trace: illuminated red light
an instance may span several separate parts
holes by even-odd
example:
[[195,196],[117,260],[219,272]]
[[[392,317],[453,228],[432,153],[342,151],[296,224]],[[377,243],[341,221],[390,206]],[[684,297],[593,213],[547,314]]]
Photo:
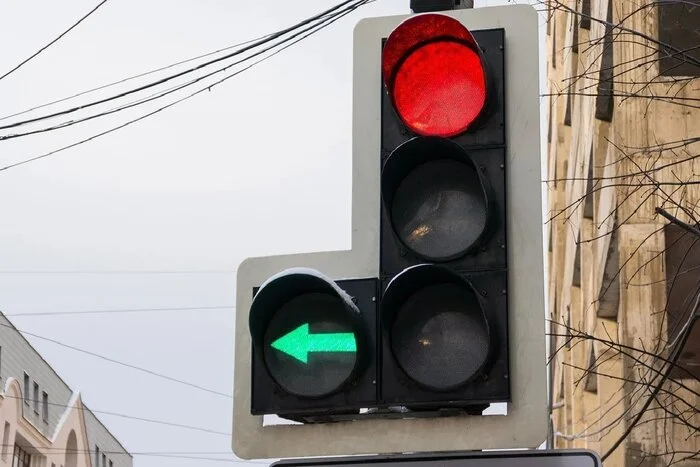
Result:
[[419,135],[450,137],[466,131],[480,115],[485,105],[487,96],[487,84],[486,75],[478,47],[471,33],[458,21],[446,15],[426,14],[410,18],[397,27],[386,40],[382,55],[382,65],[384,80],[396,111],[408,128]]

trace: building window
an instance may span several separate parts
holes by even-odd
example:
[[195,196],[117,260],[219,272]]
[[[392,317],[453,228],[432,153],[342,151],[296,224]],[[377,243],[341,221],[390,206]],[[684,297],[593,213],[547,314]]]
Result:
[[0,381],[2,378],[2,348],[0,345]]
[[113,463],[112,460],[109,460],[109,467],[113,467]]
[[589,155],[589,162],[587,179],[586,183],[585,202],[584,200],[583,214],[584,218],[589,219],[594,219],[594,193],[595,187],[597,183],[594,184],[593,175],[594,156],[593,149],[595,143],[593,143]]
[[613,70],[614,66],[613,62],[612,17],[612,0],[608,2],[608,12],[605,27],[605,35],[603,38],[603,55],[600,61],[600,72],[598,75],[598,94],[595,101],[595,118],[608,122],[612,120],[613,106]]
[[552,24],[553,33],[552,31],[552,54],[551,59],[552,69],[556,69],[557,56],[556,31],[556,16],[552,14],[551,18]]
[[[667,342],[677,341],[681,332],[684,328],[694,307],[697,291],[697,285],[700,281],[700,239],[675,224],[667,224],[664,229],[665,239],[666,286],[667,294],[666,314],[667,318]],[[691,325],[690,335],[680,354],[677,364],[671,371],[670,376],[676,379],[685,379],[700,378],[700,324]]]
[[574,269],[572,281],[572,286],[577,287],[581,287],[581,261],[580,234],[579,238],[576,243],[576,247],[574,259]]
[[[698,45],[698,36],[700,32],[700,1],[696,0],[682,2],[678,1],[663,0],[658,3],[658,33],[659,41],[664,44],[659,46],[659,71],[662,76],[700,76],[700,66],[696,63],[700,62],[700,49]],[[672,49],[681,50],[681,54]]]
[[10,423],[6,420],[4,424],[2,451],[1,449],[2,456],[2,460],[6,460],[8,452],[10,445],[9,446],[10,430]]
[[614,65],[613,61],[612,12],[612,0],[608,2],[608,6],[604,37],[600,71],[599,72],[599,80],[597,88],[597,95],[595,105],[595,118],[608,122],[612,120],[613,108],[613,71]]
[[590,30],[591,24],[591,17],[590,19],[591,11],[591,0],[582,0],[582,5],[580,27],[584,29]]
[[602,288],[599,292],[598,317],[608,319],[616,319],[617,317],[620,299],[620,270],[618,240],[617,225],[615,225],[610,235],[610,241],[608,249],[606,262],[604,267]]
[[106,456],[103,452],[102,457],[102,467],[106,467]]
[[575,84],[573,78],[568,85],[567,90],[567,96],[565,112],[564,121],[564,125],[571,126],[571,117],[573,101],[573,92],[572,88]]
[[30,467],[31,463],[31,455],[20,446],[17,444],[14,445],[14,450],[12,463],[12,467]]
[[42,417],[43,421],[48,422],[49,412],[48,396],[47,392],[43,391],[42,394]]
[[34,408],[34,412],[39,415],[39,386],[37,382],[34,382],[33,387],[33,394]]
[[95,449],[95,467],[99,467],[100,454],[100,450],[98,446],[96,444]]
[[28,405],[29,405],[30,397],[30,380],[29,376],[25,371],[24,376],[24,402]]

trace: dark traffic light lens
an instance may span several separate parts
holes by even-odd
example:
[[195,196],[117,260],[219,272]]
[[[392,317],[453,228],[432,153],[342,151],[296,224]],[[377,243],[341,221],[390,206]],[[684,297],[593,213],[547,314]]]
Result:
[[394,359],[405,375],[425,388],[438,391],[449,391],[467,383],[481,371],[492,357],[491,328],[479,297],[470,282],[451,269],[435,264],[420,264],[406,269],[392,279],[382,297],[381,314],[382,335],[387,339]]
[[473,167],[455,160],[438,160],[420,165],[407,176],[399,186],[394,196],[391,208],[391,221],[398,236],[407,247],[422,257],[434,260],[450,258],[465,252],[480,236],[486,226],[487,218],[487,204],[479,177]]
[[342,386],[353,376],[357,363],[357,340],[353,324],[347,317],[347,312],[341,299],[333,295],[322,293],[311,293],[296,297],[285,304],[271,319],[264,337],[264,357],[268,370],[277,383],[288,393],[306,397],[320,397],[333,392]]
[[420,290],[410,297],[397,312],[391,331],[391,347],[397,361],[407,375],[418,383],[439,390],[451,389],[468,382],[483,365],[488,357],[489,335],[479,303],[472,291],[454,284],[448,283],[434,285]]

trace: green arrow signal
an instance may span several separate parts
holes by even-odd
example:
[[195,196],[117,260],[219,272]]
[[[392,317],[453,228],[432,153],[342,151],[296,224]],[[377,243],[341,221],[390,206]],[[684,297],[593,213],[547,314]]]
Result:
[[353,333],[341,333],[309,334],[309,324],[305,323],[274,341],[270,346],[306,364],[308,363],[308,354],[311,352],[356,352],[356,341]]

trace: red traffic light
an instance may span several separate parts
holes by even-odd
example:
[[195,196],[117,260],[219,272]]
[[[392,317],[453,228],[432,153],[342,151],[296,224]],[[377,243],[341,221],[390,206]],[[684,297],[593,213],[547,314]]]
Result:
[[382,68],[385,84],[394,107],[404,124],[418,135],[452,137],[466,131],[482,113],[487,99],[487,76],[479,47],[469,30],[453,17],[439,14],[425,14],[409,18],[397,27],[387,38],[382,54]]

